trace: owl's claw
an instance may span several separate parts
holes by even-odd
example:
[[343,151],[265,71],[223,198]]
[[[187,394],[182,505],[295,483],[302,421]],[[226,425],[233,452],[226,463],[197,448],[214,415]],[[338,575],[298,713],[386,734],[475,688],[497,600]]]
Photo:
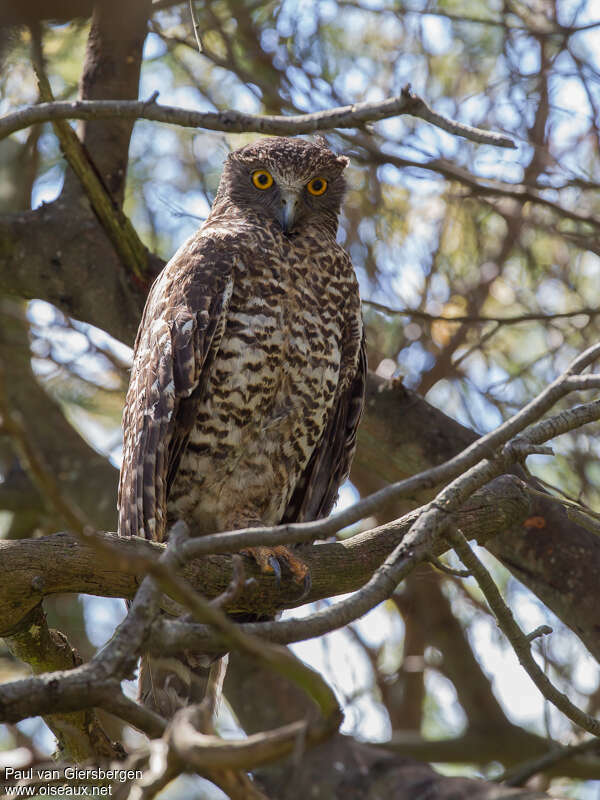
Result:
[[297,600],[301,601],[304,600],[309,594],[312,586],[312,582],[310,570],[307,570],[306,575],[304,576],[302,593]]
[[273,555],[267,558],[268,564],[272,569],[275,575],[275,579],[278,587],[280,586],[281,580],[281,567],[279,562],[277,558]]
[[255,560],[263,573],[274,575],[277,585],[281,584],[282,567],[286,568],[292,575],[294,582],[302,586],[303,591],[300,599],[304,598],[310,590],[311,586],[310,572],[306,564],[288,548],[281,545],[272,547],[260,546],[244,549],[242,553],[251,557]]

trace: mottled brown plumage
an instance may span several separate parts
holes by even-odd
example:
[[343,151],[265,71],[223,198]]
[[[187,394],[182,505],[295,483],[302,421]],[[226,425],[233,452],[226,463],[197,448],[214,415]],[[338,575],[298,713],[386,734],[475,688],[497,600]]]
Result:
[[[152,286],[140,326],[124,416],[124,452],[119,491],[120,533],[164,541],[170,522],[182,517],[196,534],[327,516],[350,467],[364,395],[365,361],[358,286],[349,257],[336,241],[339,210],[345,187],[342,174],[348,159],[334,155],[325,145],[289,138],[263,139],[229,155],[208,221],[176,253]],[[267,189],[252,182],[257,171],[267,171],[273,182]],[[308,183],[316,177],[318,190],[327,187],[318,197],[309,192]]]

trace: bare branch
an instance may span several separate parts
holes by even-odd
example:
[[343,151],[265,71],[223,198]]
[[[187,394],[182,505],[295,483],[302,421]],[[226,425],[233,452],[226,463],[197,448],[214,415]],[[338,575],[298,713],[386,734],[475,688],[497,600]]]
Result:
[[[441,739],[428,739],[409,731],[394,731],[390,740],[376,746],[386,751],[391,751],[402,757],[430,762],[464,764],[466,753],[471,763],[486,764],[496,760],[510,767],[497,778],[497,782],[512,785],[522,785],[521,772],[528,777],[542,771],[548,776],[564,775],[574,778],[593,780],[597,778],[600,760],[589,755],[583,759],[576,747],[559,747],[541,736],[509,723],[500,733],[492,726],[475,727],[456,737]],[[587,741],[587,752],[593,752],[600,744],[596,738]]]
[[[49,629],[43,609],[39,604],[23,619],[17,630],[11,635],[5,637],[6,644],[15,657],[31,665],[34,674],[59,670],[68,670],[82,663],[81,659],[61,632]],[[112,743],[102,727],[94,710],[90,708],[85,710],[68,713],[47,714],[43,719],[58,739],[58,752],[64,757],[76,762],[81,762],[94,757],[101,759],[122,757],[123,751],[121,747]]]
[[510,786],[522,786],[532,777],[541,772],[545,773],[551,768],[578,755],[589,753],[598,753],[600,749],[600,739],[594,738],[569,747],[556,747],[539,757],[517,766],[505,772],[497,778],[498,782]]
[[232,576],[230,584],[222,594],[210,601],[215,607],[222,608],[227,606],[231,607],[241,596],[244,589],[251,580],[254,584],[254,579],[250,579],[246,583],[244,565],[244,561],[240,555],[234,555],[232,559]]
[[521,205],[530,202],[546,207],[560,216],[596,228],[600,227],[600,221],[594,215],[585,215],[560,205],[547,197],[533,185],[534,181],[512,184],[508,182],[475,175],[467,169],[442,158],[434,158],[427,161],[410,160],[384,151],[377,145],[373,137],[361,137],[357,143],[362,149],[367,151],[367,156],[358,152],[353,155],[354,159],[366,164],[389,164],[401,169],[408,167],[440,174],[449,181],[455,181],[471,191],[467,196],[509,198]]
[[[14,721],[38,714],[45,714],[60,711],[70,711],[97,706],[103,706],[118,713],[125,713],[128,720],[152,736],[161,735],[166,723],[156,714],[149,715],[144,709],[123,696],[120,686],[121,680],[132,676],[152,623],[159,611],[160,592],[153,577],[146,576],[139,587],[127,616],[109,643],[93,657],[91,661],[72,670],[53,672],[15,682],[4,684],[0,687],[0,718],[7,721]],[[174,535],[174,546],[168,546],[159,559],[159,563],[170,565],[174,559],[173,549],[178,538]]]
[[352,128],[402,114],[406,114],[426,120],[447,131],[479,143],[515,149],[513,140],[502,134],[484,131],[449,119],[435,112],[407,86],[400,95],[379,103],[367,102],[306,114],[288,116],[247,114],[231,110],[223,112],[200,112],[162,105],[149,101],[117,101],[109,100],[44,103],[14,112],[0,120],[0,140],[13,133],[34,124],[60,119],[100,119],[113,118],[145,119],[188,127],[216,130],[230,133],[253,132],[278,135],[297,135],[338,128]]
[[499,627],[510,642],[521,664],[544,697],[573,722],[596,736],[600,735],[600,721],[586,713],[570,701],[568,697],[554,686],[535,660],[531,652],[531,641],[518,625],[510,609],[505,603],[489,572],[470,547],[464,535],[457,528],[449,528],[445,534],[464,564],[472,573],[496,617]]
[[[295,722],[275,730],[252,735],[243,740],[224,740],[215,736],[205,735],[199,732],[193,722],[198,710],[191,706],[178,712],[170,729],[170,742],[177,753],[186,764],[192,765],[202,773],[208,768],[249,769],[271,762],[291,753],[299,737],[310,740],[317,732],[305,720]],[[319,731],[322,739],[323,732]]]
[[96,705],[101,705],[152,735],[160,735],[164,726],[162,718],[123,696],[120,687],[120,680],[130,676],[139,656],[145,648],[150,627],[159,612],[160,586],[165,587],[191,610],[195,618],[214,626],[228,646],[240,649],[299,685],[315,702],[322,715],[316,723],[320,737],[338,728],[342,717],[335,695],[319,674],[297,659],[285,648],[258,640],[242,630],[221,611],[196,593],[184,579],[180,579],[175,570],[180,562],[178,551],[182,541],[187,535],[187,527],[181,522],[171,528],[168,545],[158,560],[148,559],[146,576],[136,594],[129,613],[110,642],[87,664],[70,671],[55,672],[0,686],[0,718],[7,721],[17,721],[31,715],[47,713],[47,709],[71,711]]
[[456,324],[482,324],[491,322],[501,325],[512,325],[535,321],[550,321],[560,319],[569,319],[579,316],[588,316],[591,320],[600,314],[600,308],[584,307],[567,312],[548,313],[536,312],[522,314],[511,316],[464,315],[451,316],[431,314],[420,309],[402,308],[394,308],[376,301],[363,299],[361,304],[387,315],[409,317],[431,322],[441,321]]

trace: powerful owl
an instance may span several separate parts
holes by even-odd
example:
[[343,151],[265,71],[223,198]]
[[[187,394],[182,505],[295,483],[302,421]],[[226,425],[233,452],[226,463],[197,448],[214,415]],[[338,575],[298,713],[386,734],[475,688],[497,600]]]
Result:
[[[345,186],[343,172],[349,160],[332,152],[325,143],[280,137],[263,139],[229,154],[207,222],[178,250],[152,285],[138,332],[124,415],[124,454],[119,487],[119,533],[163,541],[172,522],[184,518],[195,535],[327,516],[349,471],[364,399],[365,352],[358,286],[350,258],[335,239]],[[282,561],[300,582],[306,579],[304,565],[288,549],[253,548],[252,554],[263,570],[279,572]]]

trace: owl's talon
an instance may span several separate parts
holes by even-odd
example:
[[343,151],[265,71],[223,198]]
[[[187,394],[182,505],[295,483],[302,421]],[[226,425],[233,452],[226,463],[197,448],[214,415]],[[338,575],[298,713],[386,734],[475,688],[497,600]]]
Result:
[[311,586],[310,574],[307,566],[293,551],[282,545],[277,545],[272,547],[260,546],[243,549],[242,553],[251,557],[255,560],[262,572],[274,576],[278,586],[281,582],[282,568],[289,570],[295,583],[301,585],[303,589],[301,599],[307,595]]
[[275,555],[271,555],[268,559],[268,563],[272,569],[274,573],[276,582],[278,587],[280,586],[281,582],[281,567],[280,563],[278,559]]
[[298,602],[304,600],[309,594],[312,587],[312,582],[310,570],[308,570],[305,575],[303,581],[302,587],[302,592],[298,598]]

